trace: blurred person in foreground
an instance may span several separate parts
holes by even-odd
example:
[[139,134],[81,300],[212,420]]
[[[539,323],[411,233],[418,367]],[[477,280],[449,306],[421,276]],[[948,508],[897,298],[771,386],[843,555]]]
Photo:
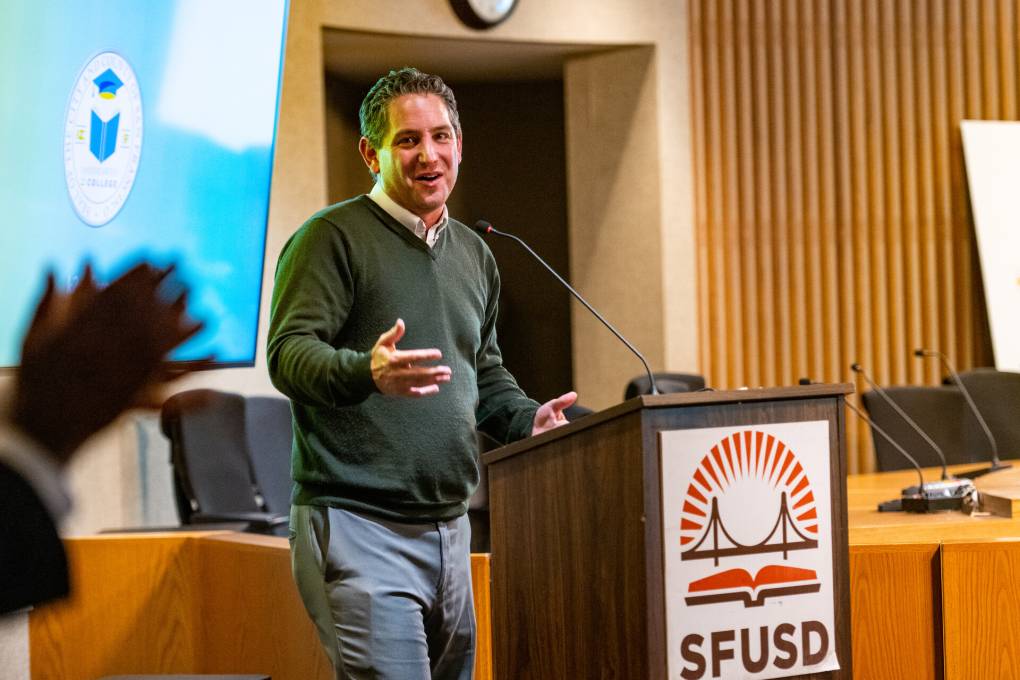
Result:
[[128,408],[159,406],[160,388],[184,372],[166,367],[169,353],[203,327],[187,318],[185,292],[167,300],[168,279],[173,271],[140,263],[105,287],[97,285],[87,265],[78,284],[69,293],[58,291],[52,272],[47,278],[45,290],[24,339],[20,367],[15,377],[8,411],[0,417],[0,614],[68,595],[69,588],[67,562],[57,525],[72,505],[63,481],[63,469],[82,444]]

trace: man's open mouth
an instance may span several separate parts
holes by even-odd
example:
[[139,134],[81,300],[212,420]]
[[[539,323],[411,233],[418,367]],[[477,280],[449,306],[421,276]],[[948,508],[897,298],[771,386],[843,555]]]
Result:
[[418,181],[431,182],[436,180],[441,177],[441,173],[425,173],[423,174],[419,174],[414,178]]

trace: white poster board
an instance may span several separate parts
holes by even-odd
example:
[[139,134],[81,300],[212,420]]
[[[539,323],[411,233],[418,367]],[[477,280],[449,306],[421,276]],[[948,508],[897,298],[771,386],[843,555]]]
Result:
[[673,680],[699,680],[703,678],[780,678],[839,669],[835,628],[828,421],[807,422],[665,431],[660,436],[668,679]]
[[1020,122],[986,121],[961,121],[961,130],[968,181],[996,367],[1000,370],[1020,371]]

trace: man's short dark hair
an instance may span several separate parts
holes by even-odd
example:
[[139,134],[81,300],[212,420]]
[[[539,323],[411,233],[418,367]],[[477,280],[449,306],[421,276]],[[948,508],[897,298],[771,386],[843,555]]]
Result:
[[359,113],[361,135],[367,139],[372,148],[380,149],[389,126],[388,109],[389,103],[400,96],[411,94],[426,95],[435,95],[441,98],[446,105],[451,123],[458,137],[462,135],[455,97],[451,88],[438,76],[424,73],[413,67],[404,67],[390,72],[378,80],[369,91],[362,102]]

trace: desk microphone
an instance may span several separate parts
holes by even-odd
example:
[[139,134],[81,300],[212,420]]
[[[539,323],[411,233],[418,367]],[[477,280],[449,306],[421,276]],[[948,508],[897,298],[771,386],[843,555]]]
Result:
[[882,387],[873,382],[865,370],[857,363],[853,363],[850,367],[852,371],[862,376],[869,386],[885,400],[903,420],[907,422],[922,438],[926,443],[934,449],[941,461],[942,467],[942,474],[941,479],[944,481],[949,479],[946,457],[941,449],[930,437],[888,394]]
[[[928,513],[937,511],[962,509],[965,499],[969,498],[975,491],[972,483],[967,480],[952,480],[929,483],[923,481],[923,470],[919,464],[903,447],[859,409],[846,399],[845,405],[859,418],[869,425],[872,431],[878,433],[908,461],[918,473],[919,485],[903,488],[900,498],[882,502],[877,506],[878,512],[901,511],[920,513]],[[798,382],[802,385],[820,384],[802,377]]]
[[582,304],[604,325],[641,361],[648,376],[651,394],[656,395],[660,393],[648,364],[643,355],[612,325],[597,311],[564,279],[542,258],[524,241],[515,235],[498,230],[485,220],[478,220],[474,226],[474,230],[483,236],[491,234],[507,238],[515,241],[519,244],[547,270]]
[[945,355],[941,351],[919,348],[914,350],[914,356],[919,357],[938,357],[944,367],[950,374],[955,384],[963,395],[971,411],[980,425],[992,448],[992,462],[991,467],[960,474],[959,477],[974,478],[995,471],[1012,467],[1007,463],[1003,463],[999,460],[997,443],[990,429],[956,370]]
[[960,510],[963,506],[964,500],[974,492],[973,484],[968,480],[948,480],[930,483],[924,483],[922,468],[916,460],[886,432],[859,409],[848,401],[845,401],[846,406],[875,432],[879,434],[913,465],[919,476],[919,485],[903,488],[900,498],[880,503],[877,508],[879,512],[897,511],[902,510],[907,512],[924,513],[949,510]]
[[[917,460],[910,454],[884,430],[876,424],[862,411],[853,405],[849,400],[845,400],[845,404],[856,416],[867,424],[871,429],[879,434],[903,456],[914,468],[917,472],[919,477],[919,483],[917,486],[907,487],[901,491],[904,496],[917,494],[925,485],[923,478],[923,471]],[[808,385],[823,384],[802,376],[798,381],[798,385]]]
[[903,456],[908,460],[917,472],[919,479],[919,485],[917,486],[904,488],[902,492],[904,496],[918,493],[925,485],[923,478],[923,471],[917,460],[911,455],[883,429],[876,424],[860,409],[855,406],[847,400],[845,404],[855,415],[866,423],[871,429],[879,434]]

